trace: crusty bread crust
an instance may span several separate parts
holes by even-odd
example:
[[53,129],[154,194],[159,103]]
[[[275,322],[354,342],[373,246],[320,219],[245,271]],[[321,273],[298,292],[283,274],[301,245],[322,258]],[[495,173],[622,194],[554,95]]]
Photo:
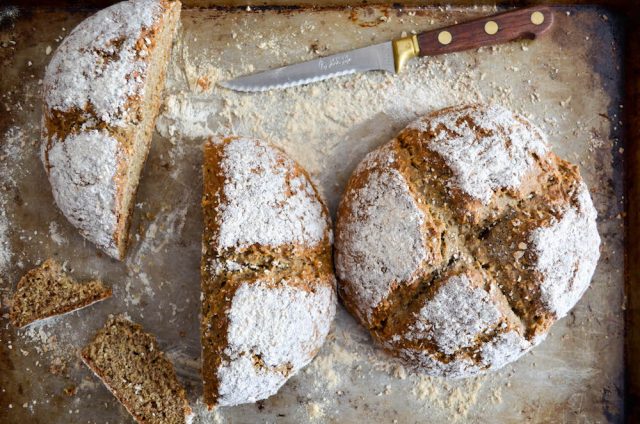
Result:
[[370,332],[379,344],[421,372],[439,376],[464,377],[500,367],[514,360],[543,339],[553,322],[564,316],[586,290],[598,259],[600,242],[595,222],[596,212],[577,168],[549,151],[543,134],[526,119],[497,106],[472,105],[440,110],[413,123],[388,144],[369,154],[352,174],[337,213],[335,257],[339,294],[345,306]]
[[[324,340],[335,312],[335,278],[333,274],[331,252],[331,229],[327,210],[304,170],[281,151],[261,141],[232,137],[208,142],[204,149],[204,190],[202,203],[204,220],[202,268],[202,328],[204,400],[210,407],[252,402],[273,395],[281,385],[314,357]],[[246,345],[249,332],[252,346]],[[274,346],[273,337],[280,341]]]

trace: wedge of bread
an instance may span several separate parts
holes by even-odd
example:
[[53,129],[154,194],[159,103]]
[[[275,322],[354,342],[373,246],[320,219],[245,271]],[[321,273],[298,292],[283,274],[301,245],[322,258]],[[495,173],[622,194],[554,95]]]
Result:
[[10,317],[11,322],[18,327],[23,327],[36,321],[74,311],[110,297],[113,292],[100,281],[92,281],[82,284],[77,282],[63,272],[61,266],[50,258],[39,267],[29,271],[19,282],[13,296]]
[[102,380],[105,385],[124,406],[137,422],[148,424],[185,424],[192,412],[187,402],[184,389],[178,381],[172,364],[159,349],[155,336],[144,332],[143,328],[121,316],[110,317],[102,329],[98,331],[94,338],[81,352],[82,361]]
[[59,46],[47,67],[44,79],[44,103],[42,159],[49,177],[55,202],[66,217],[86,238],[112,257],[122,259],[125,255],[131,212],[142,168],[149,150],[154,123],[161,104],[161,96],[174,35],[179,22],[180,2],[167,0],[130,0],[104,9],[80,23]]

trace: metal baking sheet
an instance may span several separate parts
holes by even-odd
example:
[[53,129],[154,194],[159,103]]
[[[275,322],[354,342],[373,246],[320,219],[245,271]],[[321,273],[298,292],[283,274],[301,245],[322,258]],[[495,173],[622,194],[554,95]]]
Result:
[[[600,7],[557,8],[557,24],[549,36],[476,51],[414,61],[403,74],[396,76],[373,72],[282,91],[257,94],[234,93],[215,86],[218,80],[348,49],[494,12],[491,8],[406,8],[377,6],[323,9],[195,9],[183,11],[180,36],[173,53],[164,105],[137,197],[130,249],[125,262],[112,261],[82,239],[56,208],[38,155],[42,76],[52,52],[73,27],[92,12],[72,10],[20,10],[15,17],[0,11],[0,290],[3,317],[0,323],[0,423],[109,423],[132,422],[127,413],[78,360],[76,353],[111,313],[123,312],[157,335],[185,383],[200,422],[252,423],[469,422],[619,422],[623,411],[623,230],[622,141],[621,18]],[[201,144],[208,135],[233,133],[263,138],[279,145],[307,169],[325,196],[333,214],[349,173],[368,151],[390,140],[399,130],[417,116],[444,106],[478,101],[497,102],[524,114],[545,130],[556,153],[577,163],[592,192],[599,215],[602,255],[590,289],[570,315],[555,325],[546,341],[517,362],[496,373],[457,382],[412,374],[373,346],[367,333],[340,307],[329,339],[315,360],[267,401],[206,413],[200,403],[198,314],[199,300]],[[83,310],[17,332],[7,321],[8,300],[22,273],[49,257],[60,260],[77,279],[100,277],[113,286],[114,298]]]

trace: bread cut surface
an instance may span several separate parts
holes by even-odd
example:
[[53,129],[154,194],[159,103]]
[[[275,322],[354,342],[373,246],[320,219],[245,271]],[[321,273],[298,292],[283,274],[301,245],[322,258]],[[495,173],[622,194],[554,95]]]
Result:
[[23,327],[36,321],[74,311],[110,297],[113,292],[100,281],[92,281],[85,283],[79,283],[63,272],[61,266],[52,259],[48,259],[38,267],[27,272],[18,283],[12,298],[12,303],[10,313],[10,319],[16,327]]
[[115,4],[86,19],[70,32],[53,55],[43,78],[44,103],[42,159],[50,181],[55,202],[66,217],[86,238],[112,257],[122,259],[125,253],[130,216],[141,171],[149,149],[155,119],[160,107],[162,91],[173,39],[179,22],[180,2],[167,0],[132,0]]
[[202,268],[202,328],[204,399],[209,406],[248,403],[269,397],[312,359],[323,344],[335,312],[335,280],[331,264],[331,228],[326,208],[305,172],[282,152],[266,143],[247,138],[225,138],[211,141],[205,145],[203,210],[204,222]]
[[95,373],[135,419],[138,423],[177,424],[187,423],[192,411],[187,402],[184,389],[177,378],[172,364],[159,349],[156,338],[143,330],[141,326],[132,322],[121,316],[116,316],[110,318],[89,344],[81,351],[81,356],[86,365]]
[[498,106],[472,105],[439,110],[409,125],[394,140],[369,154],[352,174],[338,211],[335,258],[339,292],[346,306],[370,332],[379,344],[418,370],[436,376],[463,377],[498,368],[514,360],[543,339],[553,323],[567,314],[587,289],[599,257],[600,240],[596,225],[596,214],[589,192],[576,167],[552,154],[541,131],[524,118]]

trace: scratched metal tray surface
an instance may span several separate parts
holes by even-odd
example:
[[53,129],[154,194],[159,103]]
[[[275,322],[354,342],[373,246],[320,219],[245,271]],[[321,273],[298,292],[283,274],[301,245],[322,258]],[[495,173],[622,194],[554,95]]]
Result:
[[[187,388],[199,422],[251,423],[256,422],[397,423],[432,422],[620,422],[623,408],[623,319],[622,122],[620,18],[601,7],[557,8],[557,24],[548,37],[475,51],[414,61],[403,74],[396,76],[374,73],[344,77],[310,86],[259,94],[234,93],[215,86],[218,80],[394,38],[405,32],[418,31],[494,12],[491,8],[394,8],[376,7],[316,9],[184,9],[180,33],[172,55],[164,104],[138,193],[129,252],[124,262],[112,261],[82,239],[55,207],[38,153],[41,112],[41,77],[54,49],[76,24],[93,12],[89,10],[2,10],[0,29],[0,300],[0,423],[119,423],[133,420],[77,358],[77,352],[112,313],[124,313],[156,334]],[[333,214],[349,174],[367,152],[385,142],[417,116],[444,106],[478,101],[496,102],[523,113],[547,132],[550,145],[561,156],[577,163],[592,192],[599,215],[598,223],[603,242],[601,258],[589,290],[570,315],[555,325],[546,341],[518,361],[495,373],[459,382],[414,375],[372,346],[370,338],[340,306],[329,339],[315,360],[272,397],[259,403],[206,412],[199,401],[199,299],[201,147],[206,136],[232,133],[263,138],[279,146],[306,167],[324,195]],[[60,261],[78,280],[98,276],[113,286],[113,298],[89,308],[17,332],[7,321],[9,298],[19,278],[27,270],[50,256]]]

